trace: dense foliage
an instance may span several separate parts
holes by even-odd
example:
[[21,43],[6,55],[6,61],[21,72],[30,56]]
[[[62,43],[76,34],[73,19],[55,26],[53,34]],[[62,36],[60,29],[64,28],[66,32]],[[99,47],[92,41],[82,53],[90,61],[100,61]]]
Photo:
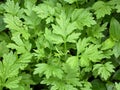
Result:
[[120,36],[120,0],[7,0],[5,1],[1,1],[0,6],[0,90],[120,90]]

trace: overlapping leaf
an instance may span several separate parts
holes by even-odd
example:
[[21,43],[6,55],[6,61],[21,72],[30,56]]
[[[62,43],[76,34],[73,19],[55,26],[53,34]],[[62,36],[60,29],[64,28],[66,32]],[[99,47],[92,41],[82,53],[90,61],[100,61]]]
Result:
[[63,71],[58,67],[50,65],[43,63],[42,64],[38,64],[36,65],[37,67],[34,72],[34,74],[45,74],[46,78],[50,78],[52,76],[56,77],[61,79],[62,77]]
[[1,87],[4,87],[5,86],[9,88],[14,88],[18,87],[18,84],[21,78],[21,77],[18,76],[19,71],[20,67],[20,66],[21,65],[16,62],[18,58],[17,57],[15,53],[14,55],[12,52],[8,54],[5,54],[3,57],[3,62],[0,62],[0,68],[1,66],[0,75],[0,79],[2,82],[0,83],[3,83],[2,86],[0,86]]
[[105,16],[106,15],[110,15],[112,10],[112,6],[109,5],[109,3],[101,1],[97,1],[93,6],[92,8],[96,11],[95,12],[97,19],[98,19]]
[[77,28],[81,30],[81,28],[82,30],[84,26],[91,27],[91,26],[96,24],[96,23],[93,17],[92,16],[92,12],[91,14],[88,10],[84,9],[75,9],[72,13],[71,17],[72,21],[73,21],[77,24],[75,24]]
[[98,72],[94,74],[96,74],[96,76],[101,75],[99,76],[105,80],[107,80],[110,76],[113,71],[114,73],[114,69],[115,67],[110,63],[112,62],[108,62],[104,64],[98,64],[94,65],[93,72]]

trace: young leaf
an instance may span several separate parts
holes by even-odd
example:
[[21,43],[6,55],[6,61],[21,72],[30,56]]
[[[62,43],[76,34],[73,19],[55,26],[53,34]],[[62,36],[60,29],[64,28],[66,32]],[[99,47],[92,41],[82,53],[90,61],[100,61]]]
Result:
[[47,79],[48,79],[52,76],[56,77],[61,79],[62,77],[63,72],[59,67],[50,65],[43,63],[42,64],[38,64],[36,65],[37,67],[34,72],[34,74],[45,74]]
[[[33,8],[33,11],[35,11],[37,13],[38,17],[40,17],[41,19],[46,19],[46,21],[47,23],[53,22],[54,19],[53,17],[55,13],[55,8],[50,3],[46,3],[44,2],[43,4],[40,4],[37,6]],[[47,18],[47,19],[46,18]]]
[[91,14],[88,10],[82,9],[76,9],[72,12],[71,19],[72,21],[76,23],[76,27],[81,30],[81,28],[82,30],[84,26],[91,27],[91,26],[96,24],[96,23],[93,17],[92,16],[92,12]]
[[74,33],[70,34],[67,38],[67,42],[69,42],[76,43],[78,38],[79,38],[80,34],[81,33]]
[[17,15],[20,10],[20,8],[18,4],[18,1],[15,5],[14,0],[7,0],[6,4],[5,4],[4,8],[6,11],[8,13],[12,15]]
[[101,19],[100,18],[105,16],[106,15],[110,15],[112,10],[112,7],[106,2],[101,1],[97,1],[96,4],[95,2],[92,8],[96,11],[95,12],[97,19]]
[[114,68],[116,68],[110,63],[112,62],[107,62],[104,64],[95,64],[93,68],[93,72],[96,72],[97,70],[97,75],[101,75],[99,76],[104,79],[105,80],[106,80],[110,77],[112,72],[114,72]]
[[76,68],[78,67],[78,57],[74,56],[70,57],[69,57],[66,62],[67,64],[71,66],[71,68],[75,69]]
[[6,81],[5,86],[8,88],[13,89],[11,88],[16,88],[20,85],[17,84],[20,82],[21,78],[22,77],[13,77],[11,78],[10,78]]
[[54,25],[52,25],[53,29],[53,33],[60,35],[64,38],[66,38],[68,34],[69,35],[70,34],[76,29],[74,21],[73,23],[70,23],[70,19],[66,17],[66,16],[65,12],[62,12],[59,16],[59,18],[56,18],[57,25],[52,24]]
[[17,34],[20,35],[18,34],[22,34],[23,37],[28,40],[28,39],[30,36],[30,34],[28,32],[28,28],[25,24],[24,26],[23,23],[20,19],[19,17],[10,15],[11,14],[5,14],[4,22],[8,25],[5,26],[10,29],[12,33],[13,36]]
[[3,55],[3,62],[0,62],[0,69],[1,67],[0,74],[0,80],[2,84],[3,87],[14,88],[18,87],[18,84],[21,78],[21,77],[18,76],[19,71],[20,67],[20,65],[21,64],[17,63],[18,58],[17,57],[15,53],[14,55],[11,51],[10,53],[6,54]]
[[16,43],[14,44],[15,43],[10,43],[6,46],[9,48],[18,50],[17,51],[17,54],[20,54],[25,53],[31,50],[31,43],[30,42],[25,40],[25,41],[22,40],[19,34],[15,35],[13,38],[12,36],[12,40]]
[[45,30],[45,35],[44,33],[45,38],[50,42],[48,43],[55,44],[60,44],[64,42],[62,37],[59,35],[57,35],[53,33],[49,30],[48,29],[47,27]]
[[80,65],[84,67],[85,66],[89,66],[89,65],[91,61],[94,62],[99,62],[103,57],[102,51],[100,51],[98,50],[99,46],[97,45],[93,46],[95,45],[90,45],[90,46],[86,48],[86,49],[80,56]]
[[89,45],[90,39],[91,38],[84,38],[82,39],[83,40],[79,39],[77,45],[76,43],[77,49],[77,55],[78,55],[83,52],[88,45]]

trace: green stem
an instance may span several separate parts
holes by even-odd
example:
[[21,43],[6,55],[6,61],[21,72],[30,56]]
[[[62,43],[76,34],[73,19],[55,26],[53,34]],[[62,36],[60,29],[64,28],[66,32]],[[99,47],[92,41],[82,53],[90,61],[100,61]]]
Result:
[[65,61],[67,58],[67,50],[66,41],[65,39],[64,45],[64,49],[65,57]]

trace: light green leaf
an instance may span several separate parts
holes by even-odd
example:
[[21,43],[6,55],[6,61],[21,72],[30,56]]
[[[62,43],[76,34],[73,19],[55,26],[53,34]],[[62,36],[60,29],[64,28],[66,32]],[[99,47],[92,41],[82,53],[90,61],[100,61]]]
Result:
[[69,42],[76,43],[78,38],[79,38],[80,34],[81,33],[75,33],[75,32],[71,34],[67,37],[67,42]]
[[10,43],[6,46],[9,48],[14,49],[18,52],[16,53],[19,54],[25,53],[31,50],[31,43],[27,40],[23,40],[21,39],[20,34],[16,34],[18,35],[14,35],[12,38],[12,40],[16,43]]
[[61,79],[62,77],[63,72],[60,68],[56,66],[50,65],[43,63],[42,64],[38,64],[36,65],[37,67],[34,72],[34,74],[45,74],[46,78],[48,79],[52,76],[57,77]]
[[69,3],[70,4],[71,4],[78,1],[79,0],[63,0]]
[[117,9],[117,13],[120,13],[120,5],[118,3],[115,8]]
[[[47,3],[42,3],[44,4],[39,4],[39,5],[33,8],[33,12],[34,11],[38,14],[38,18],[39,17],[42,19],[49,18],[49,17],[54,15],[55,13],[55,8],[49,4]],[[51,21],[52,21],[52,20],[51,19]]]
[[28,39],[30,36],[30,34],[28,32],[28,28],[25,24],[24,26],[23,23],[20,19],[19,17],[10,15],[11,14],[5,14],[4,22],[8,25],[5,26],[10,29],[12,33],[13,36],[17,34],[20,35],[18,34],[22,34],[23,37],[28,40]]
[[90,62],[100,62],[98,61],[102,60],[103,56],[102,51],[100,51],[98,50],[99,46],[97,45],[90,45],[90,46],[86,48],[84,52],[80,55],[80,65],[84,67],[85,66],[89,66]]
[[89,45],[90,39],[91,38],[85,38],[81,39],[83,40],[79,39],[77,45],[76,43],[77,47],[77,55],[83,52],[88,45]]
[[79,82],[83,85],[79,88],[81,88],[81,90],[92,90],[91,86],[92,88],[92,86],[90,82],[84,81]]
[[25,52],[24,54],[20,55],[20,58],[18,59],[18,63],[22,64],[20,65],[20,69],[22,69],[23,70],[26,66],[27,68],[27,66],[31,61],[33,55],[29,52]]
[[81,28],[82,30],[84,26],[91,27],[91,26],[96,24],[96,23],[93,17],[92,16],[92,12],[91,14],[88,10],[84,9],[75,9],[72,14],[71,16],[71,20],[76,23],[76,27],[81,30]]
[[3,74],[4,78],[12,77],[17,75],[19,71],[18,71],[20,67],[21,66],[17,63],[15,63],[17,59],[17,57],[15,53],[14,55],[11,51],[11,53],[5,54],[3,56],[3,62],[4,70],[5,70]]
[[111,49],[115,44],[115,42],[110,38],[109,38],[102,43],[102,48],[100,49],[104,50]]
[[67,64],[71,66],[71,68],[73,68],[74,69],[78,67],[78,57],[74,56],[72,56],[68,58],[66,62]]
[[45,31],[45,35],[44,33],[45,38],[50,42],[48,43],[59,44],[60,44],[64,42],[62,37],[59,35],[57,35],[53,33],[49,30],[46,28]]
[[95,64],[93,68],[93,73],[95,71],[96,72],[97,70],[97,75],[101,75],[99,76],[104,79],[105,80],[106,80],[110,77],[112,72],[114,72],[114,68],[116,68],[110,63],[112,62],[107,62],[104,64]]
[[70,34],[76,29],[74,21],[73,23],[70,23],[70,19],[68,18],[67,17],[65,13],[66,12],[62,12],[59,16],[60,17],[56,19],[57,25],[52,24],[54,25],[52,25],[53,29],[53,33],[60,35],[64,38],[65,38]]
[[1,41],[3,42],[0,42],[0,57],[4,56],[2,55],[9,52],[9,49],[7,47],[7,43],[5,41]]
[[17,15],[20,10],[19,4],[17,2],[15,5],[14,0],[7,0],[6,4],[5,4],[4,8],[6,12],[13,15]]
[[6,81],[5,86],[8,88],[13,89],[11,88],[16,88],[20,85],[17,84],[20,82],[21,78],[22,77],[13,77],[11,78],[10,78]]
[[115,82],[115,88],[116,90],[120,90],[120,83]]
[[96,4],[95,2],[92,8],[96,11],[95,12],[97,19],[101,19],[100,18],[105,16],[106,15],[110,15],[112,10],[112,7],[106,2],[101,1],[97,1]]

